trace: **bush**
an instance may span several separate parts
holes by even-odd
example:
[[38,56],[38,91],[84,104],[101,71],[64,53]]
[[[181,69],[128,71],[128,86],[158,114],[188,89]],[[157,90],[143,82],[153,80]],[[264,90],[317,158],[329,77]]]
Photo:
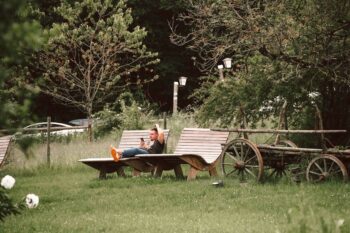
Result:
[[15,183],[15,179],[11,176],[7,175],[1,179],[0,190],[0,221],[4,221],[5,217],[6,217],[13,214],[16,215],[16,214],[20,214],[20,210],[25,206],[22,204],[14,204],[10,197],[6,194],[4,190],[7,189],[12,189]]
[[94,134],[95,138],[103,137],[109,133],[116,131],[120,129],[127,129],[131,130],[144,129],[145,125],[149,125],[154,112],[151,110],[149,110],[149,104],[144,104],[142,108],[134,99],[128,105],[125,100],[121,100],[120,103],[121,107],[119,108],[121,109],[119,113],[111,108],[109,105],[106,105],[103,110],[99,112],[94,115],[95,122],[94,130]]
[[6,217],[13,214],[14,215],[20,214],[20,211],[22,207],[22,205],[18,205],[13,203],[13,202],[7,194],[0,188],[0,221],[4,221],[5,217]]

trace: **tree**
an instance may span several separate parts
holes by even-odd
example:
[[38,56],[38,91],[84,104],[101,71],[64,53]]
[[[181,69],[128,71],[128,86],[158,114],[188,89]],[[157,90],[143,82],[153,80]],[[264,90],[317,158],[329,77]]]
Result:
[[24,0],[15,0],[13,1],[7,1],[2,3],[0,9],[0,97],[0,128],[14,127],[14,125],[20,125],[27,121],[31,118],[29,111],[31,104],[31,100],[36,91],[27,84],[24,78],[26,71],[23,67],[28,63],[28,58],[32,52],[38,50],[45,41],[45,37],[42,29],[38,21],[30,19],[29,14],[29,7]]
[[[127,9],[124,2],[120,1],[116,4],[111,0],[96,1],[85,0],[71,4],[64,2],[56,9],[56,13],[65,20],[61,23],[54,23],[49,31],[49,41],[47,47],[38,54],[39,66],[43,73],[44,81],[40,84],[43,92],[66,104],[72,105],[80,109],[90,118],[95,110],[105,104],[106,100],[115,98],[126,87],[131,84],[140,85],[144,83],[153,81],[157,78],[148,67],[158,63],[157,54],[148,51],[142,41],[146,37],[147,33],[145,29],[137,26],[130,30],[132,22],[131,9]],[[140,78],[135,73],[142,68],[149,77]]]
[[[195,1],[187,13],[179,16],[177,23],[172,26],[173,32],[171,38],[174,44],[186,47],[197,52],[197,66],[205,73],[214,75],[216,65],[226,56],[234,58],[234,68],[226,77],[236,80],[229,81],[222,85],[214,85],[212,90],[207,91],[202,88],[196,93],[201,93],[204,104],[200,110],[200,114],[210,114],[209,119],[226,119],[224,124],[229,124],[230,119],[229,115],[236,114],[239,105],[243,105],[251,119],[264,113],[273,113],[273,110],[258,113],[259,108],[270,103],[278,96],[282,97],[290,102],[290,113],[298,114],[302,112],[305,105],[309,102],[308,93],[313,92],[320,92],[319,101],[326,128],[348,128],[350,124],[349,120],[350,108],[350,2],[345,0],[338,0],[330,3],[324,0],[290,0],[276,1],[260,0],[218,1],[207,0],[203,1]],[[177,33],[176,28],[179,24],[189,27],[190,33],[182,35]],[[236,104],[228,112],[225,105]],[[229,96],[222,89],[229,91]]]
[[[162,78],[160,78],[154,82],[147,84],[143,89],[146,95],[152,103],[157,103],[161,109],[169,111],[172,107],[173,82],[178,80],[180,76],[185,76],[189,78],[185,88],[181,89],[181,95],[179,95],[179,108],[186,106],[191,102],[187,98],[198,85],[198,77],[200,74],[197,69],[193,64],[191,57],[195,55],[193,51],[182,49],[175,45],[169,40],[170,30],[168,25],[172,18],[182,12],[186,12],[190,1],[184,0],[178,0],[174,1],[162,0],[143,1],[135,0],[129,0],[128,4],[133,10],[134,24],[141,25],[147,29],[148,33],[145,43],[150,50],[158,52],[161,63],[156,66],[154,70]],[[185,30],[187,28],[180,28]]]

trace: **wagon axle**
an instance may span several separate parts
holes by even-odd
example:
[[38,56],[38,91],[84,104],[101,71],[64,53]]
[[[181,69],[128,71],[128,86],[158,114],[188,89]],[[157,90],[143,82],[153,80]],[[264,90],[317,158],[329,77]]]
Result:
[[244,161],[238,161],[234,164],[234,168],[238,170],[244,170],[245,169],[245,165]]

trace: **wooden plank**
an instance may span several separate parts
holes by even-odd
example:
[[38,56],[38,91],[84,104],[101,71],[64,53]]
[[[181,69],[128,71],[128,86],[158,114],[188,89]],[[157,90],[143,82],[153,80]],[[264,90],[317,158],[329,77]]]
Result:
[[243,129],[235,128],[237,129],[221,128],[214,128],[210,130],[216,131],[231,132],[237,132],[256,133],[270,133],[289,134],[314,134],[333,133],[347,133],[347,130],[285,130],[265,129]]
[[204,141],[208,140],[208,141],[212,140],[216,140],[216,141],[220,140],[224,140],[228,137],[223,136],[217,137],[214,135],[185,135],[186,136],[182,136],[181,135],[180,140],[184,140],[188,141],[186,140],[200,141]]
[[12,136],[2,136],[4,137],[0,137],[1,141],[0,150],[0,168],[1,166],[4,162],[5,161],[7,152],[9,148]]
[[197,150],[221,150],[221,145],[215,145],[211,146],[203,145],[195,145],[191,146],[191,145],[189,146],[185,145],[181,145],[176,148],[179,150],[186,150],[190,149]]
[[176,150],[175,153],[178,154],[193,154],[197,153],[204,154],[219,154],[221,153],[221,149],[220,151],[214,151],[198,150]]
[[321,149],[304,148],[300,148],[286,147],[277,147],[266,145],[257,145],[259,149],[266,149],[270,150],[283,151],[306,152],[320,153],[324,151]]

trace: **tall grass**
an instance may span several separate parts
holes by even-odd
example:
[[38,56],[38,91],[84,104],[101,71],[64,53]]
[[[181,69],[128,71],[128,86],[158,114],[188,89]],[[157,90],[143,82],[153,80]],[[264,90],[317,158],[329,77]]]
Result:
[[[111,144],[117,146],[119,142],[122,132],[122,130],[115,130],[110,134],[102,138],[98,138],[91,143],[88,139],[87,134],[71,136],[67,138],[57,137],[53,137],[50,145],[51,157],[51,165],[55,167],[73,167],[78,165],[77,161],[82,158],[101,157],[109,157],[109,147]],[[20,144],[13,143],[7,163],[9,167],[13,167],[17,169],[35,169],[46,164],[47,162],[47,146],[45,137],[41,137],[33,144],[25,150],[21,149]],[[167,124],[167,128],[170,129],[170,135],[167,144],[167,152],[170,153],[174,150],[181,132],[184,127],[196,127],[193,117],[190,115],[180,113],[175,116],[168,119]],[[152,124],[146,125],[145,124],[144,129],[150,129],[157,122],[162,128],[162,122],[157,120],[152,120]]]

